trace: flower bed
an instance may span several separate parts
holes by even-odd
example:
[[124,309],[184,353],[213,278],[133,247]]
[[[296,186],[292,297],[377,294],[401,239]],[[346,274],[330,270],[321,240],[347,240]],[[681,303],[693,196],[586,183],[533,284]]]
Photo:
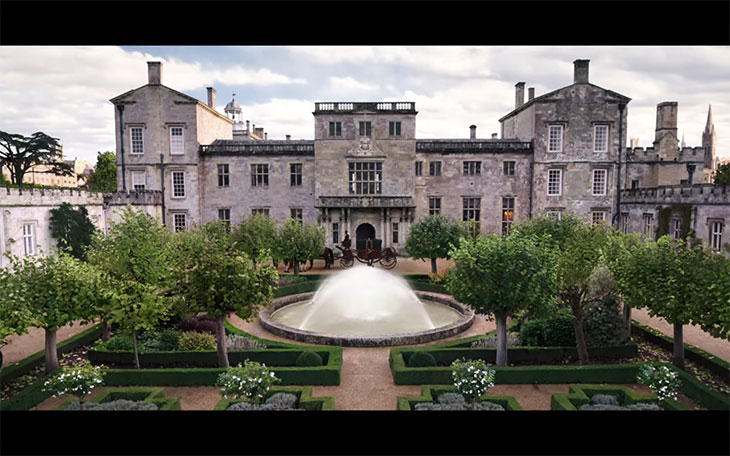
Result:
[[[311,397],[311,387],[272,387],[266,396],[267,399],[277,393],[289,393],[295,395],[298,400],[298,408],[306,410],[334,410],[334,401],[332,397]],[[236,403],[247,402],[246,400],[237,400],[221,399],[216,405],[214,410],[225,410],[232,405]]]
[[[126,387],[124,388],[108,388],[91,399],[88,402],[99,404],[120,400],[139,401],[155,404],[160,411],[171,410],[180,410],[180,403],[178,398],[166,398],[162,389],[142,388],[132,388]],[[74,400],[70,400],[65,402],[54,408],[54,410],[64,410],[70,405],[78,401]]]
[[[657,404],[657,395],[652,393],[648,394],[644,394],[638,393],[627,387],[623,386],[614,386],[579,384],[574,384],[570,386],[569,393],[553,393],[551,396],[551,410],[573,411],[579,410],[581,406],[591,404],[591,398],[596,395],[611,395],[617,398],[619,405],[623,406],[627,405],[644,403]],[[681,403],[676,400],[667,398],[662,401],[661,405],[664,410],[690,410],[687,406]]]
[[[445,393],[452,393],[456,391],[455,387],[451,386],[431,385],[421,385],[421,396],[399,396],[397,399],[397,410],[414,410],[416,405],[422,403],[432,403],[438,401],[439,396]],[[478,402],[491,402],[500,405],[506,410],[523,410],[522,408],[513,396],[496,396],[484,395],[479,398]]]

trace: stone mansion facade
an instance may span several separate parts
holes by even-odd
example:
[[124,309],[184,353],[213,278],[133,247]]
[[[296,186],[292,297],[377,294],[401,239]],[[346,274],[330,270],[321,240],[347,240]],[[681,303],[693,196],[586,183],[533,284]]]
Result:
[[[355,239],[374,237],[401,251],[411,224],[424,215],[439,213],[462,220],[475,220],[483,233],[506,233],[515,221],[544,212],[556,217],[568,210],[593,222],[614,224],[625,230],[657,230],[645,218],[651,214],[657,224],[661,203],[655,193],[667,186],[689,189],[697,206],[711,200],[703,220],[692,220],[695,232],[707,242],[725,244],[730,238],[730,191],[724,187],[711,188],[709,182],[715,160],[715,134],[710,115],[701,147],[680,147],[677,135],[677,102],[663,102],[657,106],[656,137],[652,148],[627,147],[626,128],[630,98],[589,83],[589,60],[575,60],[573,84],[539,96],[530,87],[525,101],[525,82],[516,83],[515,109],[501,118],[501,137],[478,138],[473,124],[467,139],[416,139],[416,107],[414,102],[319,102],[314,104],[314,140],[268,140],[265,131],[242,121],[242,108],[233,100],[222,114],[215,110],[215,90],[208,87],[208,104],[162,85],[162,64],[148,62],[149,83],[109,100],[115,105],[118,192],[161,191],[159,212],[162,222],[176,231],[208,220],[223,220],[233,224],[258,211],[280,220],[293,217],[325,227],[328,247],[339,243],[347,232]],[[654,189],[654,193],[644,195],[650,203],[642,204],[640,192]],[[687,204],[687,200],[669,200],[668,204]]]

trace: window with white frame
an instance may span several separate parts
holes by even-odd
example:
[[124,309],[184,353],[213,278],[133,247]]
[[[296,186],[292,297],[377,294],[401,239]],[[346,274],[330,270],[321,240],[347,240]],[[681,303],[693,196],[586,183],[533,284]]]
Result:
[[132,187],[134,191],[144,191],[146,188],[146,173],[143,171],[131,171]]
[[550,125],[548,133],[548,152],[563,152],[563,125]]
[[671,239],[673,240],[677,240],[681,238],[681,220],[678,218],[673,218],[671,222],[672,224]]
[[441,212],[441,198],[439,197],[429,197],[429,215],[440,214]]
[[35,228],[33,223],[24,223],[23,226],[23,240],[25,252],[26,255],[35,255],[36,251]]
[[174,198],[185,198],[185,171],[174,171],[171,173],[172,177],[172,187],[173,191],[172,196]]
[[468,176],[481,175],[481,162],[477,161],[463,161],[463,175]]
[[251,164],[251,186],[268,186],[269,182],[269,173],[268,164]]
[[604,153],[608,151],[608,133],[609,129],[608,125],[594,125],[594,152],[600,152]]
[[349,194],[365,195],[382,194],[382,162],[351,162],[348,164],[349,186]]
[[604,211],[592,211],[591,214],[592,226],[594,226],[605,223],[606,219],[606,212]]
[[502,197],[502,235],[509,235],[514,219],[515,197]]
[[173,224],[174,230],[175,232],[184,231],[186,228],[186,214],[184,213],[174,213],[173,216]]
[[592,195],[599,196],[606,195],[607,177],[607,169],[593,169],[592,188]]
[[290,186],[302,186],[302,169],[303,165],[300,163],[290,163]]
[[183,127],[170,127],[170,155],[179,155],[184,154],[184,144]]
[[547,190],[547,195],[552,196],[557,196],[561,195],[562,183],[562,169],[548,169]]
[[723,221],[712,221],[710,224],[710,243],[712,249],[719,252],[721,250],[722,242],[722,233],[724,225]]
[[223,209],[218,209],[218,215],[219,221],[223,222],[226,226],[226,230],[230,232],[230,225],[231,221],[230,216],[230,208],[221,208]]
[[131,154],[140,155],[144,153],[143,128],[141,127],[131,127],[130,130],[130,138],[131,146],[130,148]]
[[628,213],[622,213],[621,216],[621,232],[626,233],[628,233],[628,229],[629,215]]
[[651,214],[644,214],[643,217],[643,221],[642,234],[645,236],[653,236],[653,215]]

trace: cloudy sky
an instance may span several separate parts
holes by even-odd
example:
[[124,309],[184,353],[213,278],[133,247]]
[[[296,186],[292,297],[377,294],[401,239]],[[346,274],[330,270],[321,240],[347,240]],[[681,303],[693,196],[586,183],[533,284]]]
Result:
[[639,137],[639,146],[649,147],[654,138],[656,104],[665,101],[679,102],[679,135],[684,134],[686,146],[699,146],[710,103],[718,139],[718,155],[730,158],[730,47],[359,47],[0,47],[0,130],[28,135],[40,130],[61,140],[66,157],[96,162],[96,151],[114,150],[113,106],[108,99],[147,83],[147,60],[163,61],[163,84],[206,102],[206,86],[217,89],[217,107],[220,113],[235,91],[236,101],[242,105],[245,119],[267,130],[269,139],[283,139],[289,133],[293,139],[313,139],[313,110],[315,101],[416,101],[417,112],[417,138],[468,138],[470,124],[478,125],[478,138],[500,131],[498,119],[514,108],[514,84],[520,80],[535,88],[536,96],[573,83],[573,59],[590,59],[590,82],[633,98],[629,104],[628,137]]

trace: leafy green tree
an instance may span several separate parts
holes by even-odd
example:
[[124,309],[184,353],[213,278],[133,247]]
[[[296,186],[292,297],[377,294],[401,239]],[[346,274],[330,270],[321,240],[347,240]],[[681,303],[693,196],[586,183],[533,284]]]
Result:
[[[20,309],[27,309],[31,318],[30,326],[45,329],[45,364],[47,373],[51,373],[59,368],[56,333],[58,329],[77,320],[90,320],[93,315],[93,309],[89,304],[90,290],[88,285],[92,279],[94,273],[93,268],[71,256],[62,250],[58,254],[38,257],[29,255],[21,259],[10,254],[12,277],[4,279],[5,292],[9,295],[13,295],[15,305]],[[27,322],[28,313],[21,315],[15,315],[16,322]]]
[[116,324],[123,330],[132,331],[135,365],[139,369],[137,334],[140,331],[153,329],[158,323],[167,319],[172,303],[165,294],[170,279],[171,269],[166,248],[170,234],[152,217],[128,206],[120,212],[121,219],[120,223],[111,223],[106,236],[98,232],[93,238],[87,256],[89,263],[95,266],[101,271],[102,275],[95,283],[96,292],[93,298],[96,308],[96,314],[106,323]]
[[[0,290],[4,290],[0,295],[0,348],[10,343],[9,337],[13,335],[18,335],[25,334],[34,321],[33,316],[25,301],[16,298],[16,296],[22,296],[27,285],[21,282],[16,281],[12,271],[6,267],[0,270]],[[0,350],[0,367],[2,366],[3,358],[2,352]]]
[[37,132],[28,137],[22,135],[0,131],[0,167],[7,166],[10,172],[12,183],[22,187],[24,176],[28,170],[38,165],[46,165],[49,170],[41,172],[57,175],[74,176],[74,168],[60,160],[56,147],[60,146],[57,139],[49,136],[41,132]]
[[[210,222],[190,230],[175,233],[170,248],[174,272],[172,290],[176,296],[190,312],[205,312],[216,317],[217,322],[216,329],[218,360],[219,367],[228,368],[229,364],[227,353],[225,329],[225,319],[228,314],[234,312],[243,318],[251,318],[259,307],[268,303],[273,296],[273,288],[278,280],[278,274],[272,265],[255,268],[254,261],[244,253],[237,250],[224,224],[217,222]],[[261,264],[267,262],[264,251],[257,260]]]
[[293,261],[294,267],[294,274],[299,276],[299,262],[315,258],[322,254],[324,246],[324,232],[319,228],[309,224],[305,224],[295,219],[289,218],[285,220],[283,225],[277,229],[276,242],[276,248],[277,256],[283,259],[289,259]]
[[51,236],[57,239],[57,245],[59,249],[69,249],[69,253],[74,257],[85,261],[86,251],[91,242],[91,238],[96,229],[93,223],[89,218],[87,209],[81,205],[76,211],[68,202],[63,202],[59,207],[50,210],[50,230]]
[[304,231],[307,248],[306,260],[312,261],[322,255],[325,242],[325,234],[324,229],[313,224],[306,224],[304,227]]
[[714,177],[714,184],[730,184],[730,163],[725,163],[718,166],[715,172]]
[[452,247],[458,244],[459,239],[467,234],[463,225],[459,222],[453,219],[440,214],[433,214],[422,218],[410,228],[408,235],[406,239],[405,248],[412,257],[416,259],[424,259],[429,258],[431,261],[431,273],[437,274],[437,264],[436,260],[439,258],[450,258],[450,251]]
[[549,235],[550,245],[558,251],[557,270],[559,289],[559,304],[570,308],[573,315],[573,324],[580,363],[584,364],[590,361],[583,326],[583,320],[589,302],[602,301],[607,295],[596,296],[589,295],[594,271],[604,260],[603,253],[608,244],[610,229],[603,225],[590,226],[583,221],[570,214],[564,214],[560,221],[549,217],[537,217],[523,222],[515,227],[514,234],[519,237],[532,235],[541,236]]
[[456,264],[449,272],[446,281],[446,289],[460,302],[467,304],[479,313],[494,314],[497,325],[497,344],[496,365],[503,366],[508,363],[506,319],[518,311],[528,309],[537,312],[552,305],[557,291],[556,268],[556,256],[553,250],[544,246],[545,241],[532,237],[507,236],[503,238],[493,235],[480,236],[475,240],[462,238],[459,243],[450,253]]
[[112,192],[116,191],[117,185],[117,177],[116,156],[114,152],[108,151],[106,152],[97,152],[97,162],[93,172],[88,176],[87,184],[90,190],[98,192]]
[[703,259],[702,272],[698,286],[704,293],[705,298],[698,307],[692,320],[713,337],[730,340],[730,285],[730,258],[705,250],[706,254]]
[[261,252],[267,249],[273,254],[276,247],[276,224],[273,218],[261,213],[257,213],[245,218],[232,229],[232,238],[239,250],[247,254],[249,258],[254,259],[258,258]]

